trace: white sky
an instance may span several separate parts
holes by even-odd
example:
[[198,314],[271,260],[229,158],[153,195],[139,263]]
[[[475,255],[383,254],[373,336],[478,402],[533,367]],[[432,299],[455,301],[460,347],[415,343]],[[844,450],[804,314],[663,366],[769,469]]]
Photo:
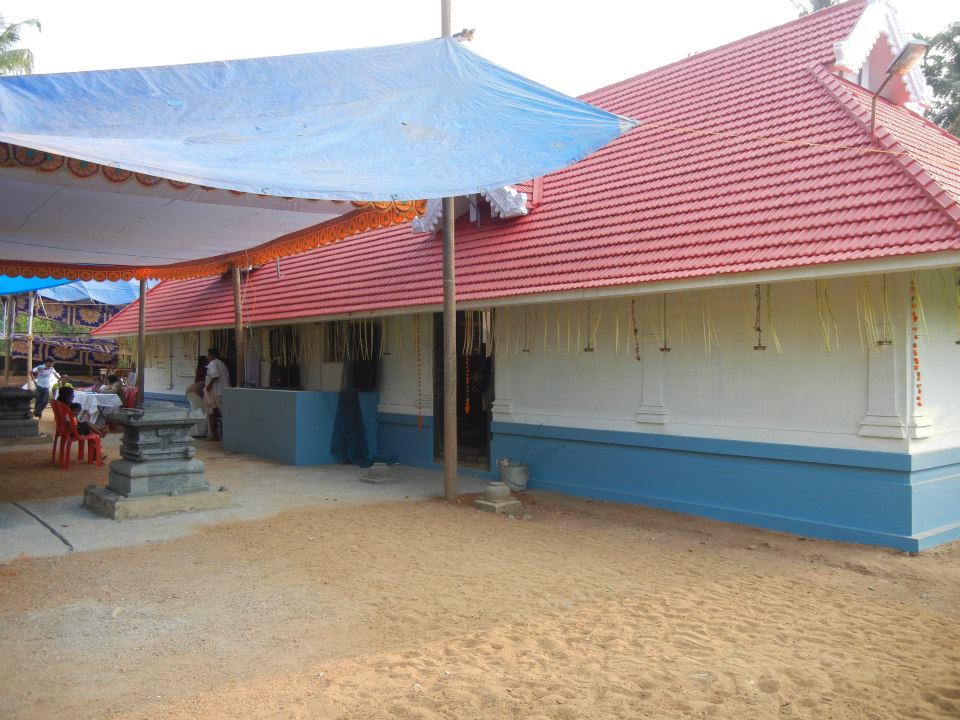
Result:
[[[0,0],[0,10],[8,22],[37,17],[44,27],[41,33],[26,29],[22,45],[33,49],[38,73],[180,63],[305,52],[406,42],[439,36],[439,0],[273,0],[264,2],[205,0]],[[453,0],[453,32],[469,26],[478,30],[471,49],[493,61],[564,92],[579,94],[797,18],[793,0],[515,0]],[[954,0],[899,0],[900,18],[906,32],[933,34],[960,17],[960,5]]]

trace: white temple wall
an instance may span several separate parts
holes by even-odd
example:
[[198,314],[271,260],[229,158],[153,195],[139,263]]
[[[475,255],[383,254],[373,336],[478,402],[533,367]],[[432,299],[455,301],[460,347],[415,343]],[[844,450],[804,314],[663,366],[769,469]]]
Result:
[[[670,294],[666,296],[666,353],[664,348],[663,295],[636,297],[634,305],[642,361],[637,362],[629,299],[584,302],[499,309],[495,376],[498,398],[493,420],[533,424],[862,449],[905,451],[908,446],[906,427],[878,431],[900,437],[878,437],[876,428],[860,428],[871,403],[905,420],[908,349],[903,342],[880,348],[862,328],[866,320],[857,297],[866,291],[865,279],[845,279],[820,284],[821,300],[814,280],[771,285],[772,313],[767,312],[767,286],[761,286],[761,339],[767,350],[755,350],[755,286]],[[887,277],[888,308],[896,332],[907,333],[908,277]],[[880,278],[869,279],[874,315],[880,311]],[[874,388],[870,387],[870,362],[880,359],[882,373],[874,369]],[[778,352],[770,325],[771,317],[782,352]]]
[[[630,298],[497,308],[496,315],[494,421],[895,452],[922,452],[960,446],[960,325],[957,318],[957,283],[952,270],[922,272],[917,275],[924,313],[918,332],[923,405],[916,407],[911,351],[910,273],[886,275],[886,303],[881,300],[881,277],[774,283],[761,288],[760,318],[762,350],[753,350],[757,342],[755,286],[634,297],[633,302],[641,360],[637,362]],[[420,317],[420,354],[417,363],[415,314],[384,319],[384,354],[380,367],[380,413],[432,416],[433,412],[433,315],[425,312]],[[181,395],[193,379],[193,348],[205,350],[210,333],[165,333],[150,337],[146,380],[149,393]],[[320,352],[311,352],[300,370],[305,390],[339,390],[343,365],[323,362]],[[265,387],[270,366],[263,351],[261,385]]]
[[194,382],[197,356],[205,351],[209,341],[209,331],[180,333],[163,333],[147,335],[146,355],[145,392],[156,395],[173,395],[184,396],[186,387]]
[[[960,446],[960,303],[958,277],[953,270],[918,272],[919,297],[922,313],[918,313],[918,350],[922,405],[913,411],[925,413],[930,426],[930,437],[911,440],[911,452],[922,452]],[[911,392],[907,400],[916,401]],[[908,379],[913,369],[908,367]]]
[[[433,316],[430,312],[417,315],[405,315],[386,318],[384,322],[384,356],[380,365],[380,413],[433,416]],[[419,391],[418,386],[418,372],[417,331],[419,317]]]

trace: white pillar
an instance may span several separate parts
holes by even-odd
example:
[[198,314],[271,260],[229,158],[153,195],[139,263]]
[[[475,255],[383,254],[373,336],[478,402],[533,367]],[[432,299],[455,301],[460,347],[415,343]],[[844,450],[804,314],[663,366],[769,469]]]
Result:
[[491,408],[493,415],[512,415],[514,404],[512,393],[512,362],[508,352],[497,354],[495,353],[493,359],[495,398]]
[[646,424],[666,424],[668,415],[664,400],[664,375],[665,357],[670,353],[661,351],[660,347],[661,339],[656,332],[646,331],[641,335],[641,404],[636,413],[635,418],[636,422]]
[[867,411],[860,423],[859,435],[863,436],[902,439],[906,438],[906,430],[903,417],[898,406],[898,387],[902,387],[901,376],[897,369],[897,355],[903,351],[897,348],[901,343],[893,343],[891,329],[882,324],[878,324],[875,335],[880,338],[887,338],[887,343],[867,350],[868,373],[868,386]]

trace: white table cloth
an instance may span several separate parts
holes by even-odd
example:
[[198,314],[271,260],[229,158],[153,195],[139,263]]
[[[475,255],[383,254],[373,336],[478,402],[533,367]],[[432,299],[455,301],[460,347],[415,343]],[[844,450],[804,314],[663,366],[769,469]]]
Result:
[[99,393],[83,391],[76,391],[74,395],[74,401],[78,403],[92,421],[96,422],[99,413],[106,411],[107,415],[114,409],[122,407],[121,399],[114,393]]

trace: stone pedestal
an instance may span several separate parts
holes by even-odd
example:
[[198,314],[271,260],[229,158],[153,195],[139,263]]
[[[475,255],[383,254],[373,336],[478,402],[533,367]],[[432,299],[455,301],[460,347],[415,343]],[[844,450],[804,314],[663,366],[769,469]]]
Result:
[[372,464],[368,470],[367,474],[361,478],[362,482],[374,484],[379,484],[391,482],[397,480],[393,471],[393,467],[385,463],[379,462]]
[[85,493],[84,506],[115,519],[149,516],[185,510],[221,508],[230,504],[230,494],[223,489],[212,493],[205,477],[204,464],[196,458],[190,430],[200,417],[200,412],[177,408],[123,409],[111,415],[111,421],[123,427],[124,433],[120,448],[121,458],[110,463],[108,485],[103,488],[90,487]]
[[474,501],[474,507],[479,509],[497,513],[511,513],[518,512],[522,507],[521,503],[516,499],[511,496],[510,489],[504,482],[498,481],[493,481],[488,484],[484,492],[483,496]]
[[33,417],[32,404],[38,393],[34,390],[28,390],[12,387],[2,387],[0,391],[0,438],[40,438],[38,420]]

